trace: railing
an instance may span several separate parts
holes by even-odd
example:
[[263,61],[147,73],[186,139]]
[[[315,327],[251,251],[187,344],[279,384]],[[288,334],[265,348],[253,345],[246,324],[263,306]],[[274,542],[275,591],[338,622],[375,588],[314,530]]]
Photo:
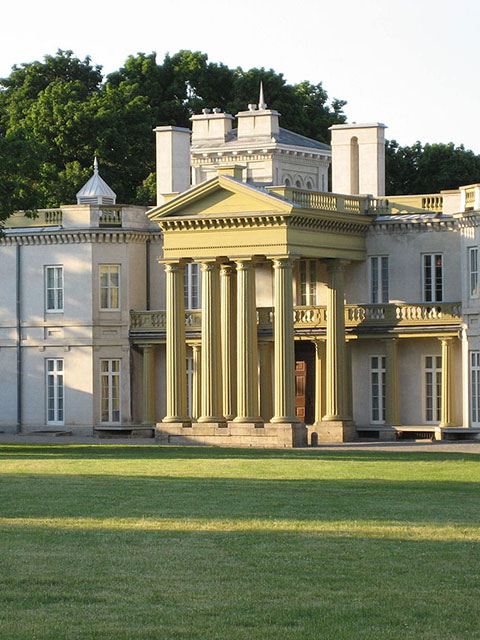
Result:
[[474,188],[469,188],[465,190],[465,210],[472,210],[474,209],[475,201],[476,189]]
[[50,226],[62,226],[62,209],[51,209],[39,209],[31,213],[23,211],[16,212],[6,220],[6,228],[12,228],[41,227]]
[[387,212],[388,208],[388,200],[380,198],[374,198],[370,196],[362,196],[335,194],[328,192],[318,192],[283,186],[275,186],[271,187],[267,187],[267,190],[281,196],[303,208],[319,210],[338,213],[359,214],[363,215],[368,214],[379,214]]
[[421,195],[389,196],[388,202],[389,204],[389,209],[391,213],[420,213],[423,211],[439,213],[443,211],[443,196],[439,194],[425,194]]
[[[352,328],[363,326],[373,327],[432,326],[447,325],[460,326],[462,309],[460,302],[448,303],[391,304],[369,305],[345,305],[345,327]],[[130,311],[130,332],[134,335],[151,332],[166,332],[166,311]],[[327,325],[327,311],[325,306],[295,306],[294,311],[294,325],[296,330],[307,329],[325,329]],[[259,330],[271,331],[273,326],[274,314],[272,307],[259,307],[257,311],[257,323]],[[187,332],[192,331],[199,332],[201,328],[201,310],[185,311],[185,327]]]
[[99,227],[113,227],[122,226],[122,212],[121,208],[101,208],[99,212]]

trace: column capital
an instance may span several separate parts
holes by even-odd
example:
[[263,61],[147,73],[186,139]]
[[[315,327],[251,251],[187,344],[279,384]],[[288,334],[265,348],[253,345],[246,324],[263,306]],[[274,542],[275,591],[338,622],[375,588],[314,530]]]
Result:
[[234,264],[228,263],[222,263],[220,267],[220,275],[223,276],[229,276],[234,275],[236,271],[235,266]]
[[158,259],[157,262],[164,265],[165,271],[170,271],[170,272],[178,270],[180,268],[184,268],[184,266],[193,261],[188,258],[179,258],[177,259]]
[[268,258],[272,261],[274,269],[283,269],[292,268],[295,260],[292,256],[276,256],[274,257]]
[[447,344],[452,343],[455,339],[455,337],[453,336],[441,336],[437,339],[443,344],[443,343]]

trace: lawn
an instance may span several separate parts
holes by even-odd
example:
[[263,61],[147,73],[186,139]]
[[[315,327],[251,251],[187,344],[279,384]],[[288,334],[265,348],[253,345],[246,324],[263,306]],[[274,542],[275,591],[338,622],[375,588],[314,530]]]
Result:
[[476,639],[480,638],[480,456],[466,454],[418,453],[358,451],[276,451],[136,446],[48,446],[0,445],[0,639],[136,640],[141,639],[275,640]]

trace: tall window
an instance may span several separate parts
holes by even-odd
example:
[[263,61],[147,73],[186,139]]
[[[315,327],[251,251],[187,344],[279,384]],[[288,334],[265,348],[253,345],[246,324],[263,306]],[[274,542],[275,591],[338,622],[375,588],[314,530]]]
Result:
[[184,283],[185,309],[191,310],[200,308],[201,304],[201,282],[200,263],[187,263],[185,270]]
[[370,259],[370,301],[372,304],[385,303],[389,303],[389,279],[388,256],[372,256]]
[[441,398],[442,360],[441,356],[425,356],[425,384],[424,388],[425,398],[425,419],[427,423],[435,423],[440,421],[441,417]]
[[385,423],[386,388],[386,356],[372,356],[370,361],[371,365],[371,421],[374,423]]
[[100,309],[119,310],[120,306],[120,265],[99,265],[100,279]]
[[478,265],[478,247],[470,247],[468,250],[469,274],[469,294],[471,298],[476,298],[479,296]]
[[47,424],[54,424],[58,425],[64,423],[64,364],[63,359],[46,359],[46,386],[47,408]]
[[116,423],[120,422],[120,359],[106,359],[100,361],[101,403],[101,421],[105,423]]
[[442,254],[423,254],[423,284],[424,302],[443,302],[443,259]]
[[470,354],[470,385],[471,407],[471,423],[477,426],[480,422],[480,351],[472,351]]
[[64,304],[63,275],[63,266],[45,266],[45,284],[46,310],[49,312],[59,312],[63,311]]
[[300,260],[299,265],[299,304],[303,306],[312,306],[317,304],[317,297],[316,293],[317,285],[317,264],[316,260]]

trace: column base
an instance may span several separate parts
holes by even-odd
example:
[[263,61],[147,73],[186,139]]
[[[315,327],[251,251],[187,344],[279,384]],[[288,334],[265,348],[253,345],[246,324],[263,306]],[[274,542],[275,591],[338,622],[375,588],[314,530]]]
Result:
[[[167,424],[177,426],[187,427],[191,427],[192,422],[190,418],[186,418],[184,419],[176,417],[171,418],[167,417],[166,417],[162,420],[162,424]],[[158,427],[158,422],[157,425]]]
[[241,425],[262,426],[264,425],[264,420],[260,416],[252,417],[236,417],[229,421],[233,424]]
[[193,425],[207,425],[219,427],[226,427],[227,423],[226,419],[222,417],[200,417],[191,424]]
[[316,434],[318,442],[350,442],[355,440],[356,432],[355,423],[351,420],[324,420],[307,427],[308,433],[308,441],[311,442],[312,434]]

